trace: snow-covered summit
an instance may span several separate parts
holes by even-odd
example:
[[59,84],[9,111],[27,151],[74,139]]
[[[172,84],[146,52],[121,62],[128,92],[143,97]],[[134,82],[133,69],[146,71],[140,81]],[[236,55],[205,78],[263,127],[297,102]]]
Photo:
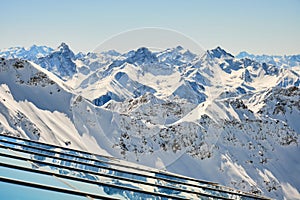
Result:
[[216,49],[209,50],[207,51],[209,55],[213,56],[211,57],[220,58],[231,58],[235,57],[231,54],[225,51],[225,50],[218,46],[219,47],[214,48]]
[[68,45],[64,43],[61,43],[61,44],[56,50],[52,52],[48,55],[44,57],[39,58],[34,62],[40,65],[47,70],[52,72],[64,80],[66,80],[73,76],[76,72],[75,55]]
[[142,47],[134,51],[132,51],[126,54],[129,56],[127,57],[126,62],[127,62],[131,64],[135,63],[138,64],[142,64],[148,62],[152,63],[157,62],[158,59],[157,58],[155,54],[151,52],[148,48]]
[[74,59],[74,55],[75,56],[73,52],[70,48],[66,43],[62,42],[57,48],[55,51],[55,52],[59,52],[59,53],[63,54],[64,57],[68,57],[72,59]]
[[192,61],[196,56],[197,55],[193,53],[187,49],[185,49],[181,46],[177,46],[177,47],[164,50],[158,53],[157,54],[159,60],[165,62],[171,63],[177,65],[179,65],[183,63],[187,63]]

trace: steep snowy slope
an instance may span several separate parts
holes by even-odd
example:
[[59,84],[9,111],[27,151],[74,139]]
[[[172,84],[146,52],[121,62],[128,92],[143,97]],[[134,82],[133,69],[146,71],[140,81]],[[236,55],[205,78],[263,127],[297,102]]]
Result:
[[158,168],[194,177],[218,182],[226,185],[280,199],[300,198],[300,183],[296,176],[300,174],[299,143],[299,94],[299,67],[283,68],[245,58],[241,59],[236,58],[219,47],[199,56],[179,47],[158,52],[152,52],[146,48],[140,48],[122,55],[114,51],[76,55],[64,44],[48,55],[38,59],[43,67],[53,72],[56,76],[31,62],[14,59],[1,61],[0,82],[1,102],[0,129],[2,133],[9,133],[33,139],[56,143],[120,158]]
[[[30,62],[17,59],[13,59],[9,60],[1,59],[0,68],[0,87],[1,97],[0,106],[1,110],[0,119],[0,127],[1,133],[8,133],[21,136],[27,138],[59,144],[63,146],[67,145],[82,149],[88,149],[86,143],[81,142],[84,132],[79,132],[77,126],[83,126],[79,123],[75,125],[73,116],[72,103],[76,97],[65,83],[54,75],[39,66]],[[99,150],[98,145],[92,145],[90,150]]]
[[299,123],[300,115],[300,103],[299,101],[300,91],[299,87],[294,86],[287,88],[280,88],[278,87],[270,89],[265,92],[261,94],[258,94],[250,98],[248,101],[249,106],[255,108],[259,114],[268,116],[285,122],[298,133],[300,133],[300,127]]
[[[125,158],[134,161],[134,159],[151,166],[162,167],[172,171],[199,178],[203,178],[220,182],[224,184],[263,194],[281,199],[285,193],[284,188],[287,184],[298,189],[299,183],[294,177],[299,173],[299,160],[297,156],[299,139],[298,134],[283,121],[257,115],[246,106],[242,101],[235,99],[228,99],[210,103],[206,106],[202,104],[190,112],[187,105],[173,102],[165,104],[161,104],[150,96],[126,103],[120,108],[120,103],[111,103],[106,106],[120,111],[124,117],[117,123],[122,133],[118,143],[113,147],[119,149]],[[287,177],[286,172],[294,172]],[[185,115],[182,119],[176,120],[181,118],[180,113]],[[170,123],[163,121],[168,119]]]

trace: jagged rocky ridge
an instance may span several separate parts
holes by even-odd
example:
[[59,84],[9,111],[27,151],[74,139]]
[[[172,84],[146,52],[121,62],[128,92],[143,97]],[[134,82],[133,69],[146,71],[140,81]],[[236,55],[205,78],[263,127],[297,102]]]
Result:
[[[247,58],[238,59],[219,47],[208,51],[203,55],[196,55],[181,47],[170,49],[160,52],[152,52],[146,48],[137,49],[122,55],[114,51],[100,53],[74,54],[66,44],[62,44],[57,50],[52,50],[41,57],[39,53],[29,59],[22,54],[0,52],[3,57],[0,64],[1,101],[0,128],[2,133],[18,135],[36,140],[45,141],[110,155],[194,177],[218,182],[230,186],[279,199],[299,198],[300,182],[295,177],[300,173],[299,146],[298,148],[300,128],[298,122],[300,118],[299,97],[299,66],[282,67],[267,63],[263,63]],[[23,59],[10,59],[18,56]]]

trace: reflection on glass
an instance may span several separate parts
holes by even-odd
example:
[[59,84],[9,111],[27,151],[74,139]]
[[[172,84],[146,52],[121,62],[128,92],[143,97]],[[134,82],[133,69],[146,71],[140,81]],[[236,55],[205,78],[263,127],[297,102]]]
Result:
[[[88,193],[103,195],[113,195],[122,199],[162,199],[159,195],[165,195],[171,198],[174,197],[193,199],[204,198],[201,194],[216,195],[213,197],[224,197],[238,199],[240,195],[236,194],[228,194],[228,190],[223,187],[195,180],[188,179],[175,175],[137,166],[130,164],[130,168],[118,160],[98,155],[91,154],[69,149],[22,139],[7,137],[0,134],[0,153],[6,154],[0,157],[0,162],[36,170],[35,172],[28,172],[4,167],[0,167],[0,176],[8,177],[23,180],[75,190],[79,189]],[[36,173],[42,169],[57,175],[64,175],[57,177]],[[8,146],[11,150],[4,149]],[[246,199],[254,199],[251,196]],[[71,177],[76,178],[71,181]],[[244,195],[243,199],[247,198]]]
[[7,200],[17,200],[15,199],[24,200],[42,200],[40,199],[47,200],[61,199],[66,200],[88,200],[88,198],[75,195],[73,195],[62,193],[46,190],[23,186],[9,183],[0,182],[0,199]]
[[56,178],[52,176],[34,173],[13,169],[8,168],[4,167],[0,167],[0,176],[15,179],[21,180],[29,182],[39,183],[40,184],[56,186],[61,188],[72,189],[68,185],[64,184],[56,179]]

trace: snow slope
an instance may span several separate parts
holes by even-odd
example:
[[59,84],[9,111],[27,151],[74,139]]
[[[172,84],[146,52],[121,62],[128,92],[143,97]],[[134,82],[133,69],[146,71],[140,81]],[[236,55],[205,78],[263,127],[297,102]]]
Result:
[[0,132],[6,133],[90,151],[113,156],[141,164],[223,184],[232,187],[265,195],[277,199],[299,199],[300,183],[296,176],[300,174],[299,143],[300,128],[298,122],[300,118],[299,95],[299,67],[274,66],[270,63],[263,63],[247,58],[238,59],[219,47],[207,51],[204,55],[198,56],[181,47],[155,52],[143,47],[123,54],[113,51],[75,55],[64,42],[57,50],[37,59],[36,63],[40,62],[41,66],[25,60],[15,59],[2,59],[0,65]]

